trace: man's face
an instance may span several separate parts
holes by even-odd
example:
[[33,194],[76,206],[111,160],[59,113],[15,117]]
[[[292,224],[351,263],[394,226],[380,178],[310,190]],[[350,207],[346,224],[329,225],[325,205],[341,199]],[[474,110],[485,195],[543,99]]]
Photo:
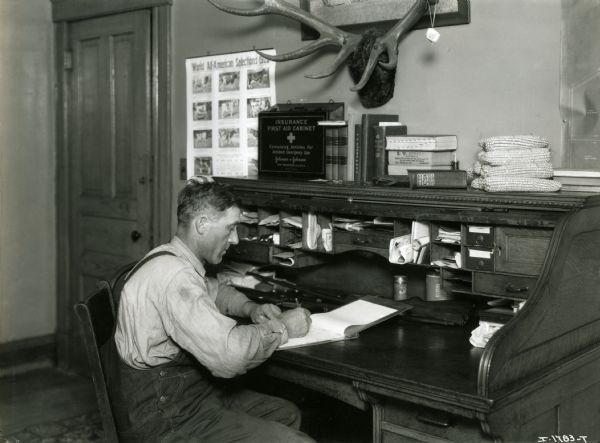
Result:
[[213,264],[217,264],[221,262],[230,244],[237,244],[239,240],[237,234],[237,226],[240,221],[240,209],[234,206],[222,212],[215,212],[213,216],[208,218],[205,223],[205,228],[200,241],[200,256],[207,262]]

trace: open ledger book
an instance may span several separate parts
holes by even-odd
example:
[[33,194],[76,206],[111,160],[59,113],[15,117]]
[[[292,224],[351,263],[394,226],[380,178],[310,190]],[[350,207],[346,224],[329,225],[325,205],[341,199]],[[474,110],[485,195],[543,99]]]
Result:
[[[313,314],[311,316],[312,323],[306,336],[297,338],[290,338],[287,343],[279,346],[279,350],[349,339],[357,337],[360,332],[403,312],[410,309],[409,305],[396,303],[392,304],[382,298],[380,302],[387,305],[360,299],[328,312]],[[369,297],[372,301],[375,297]]]

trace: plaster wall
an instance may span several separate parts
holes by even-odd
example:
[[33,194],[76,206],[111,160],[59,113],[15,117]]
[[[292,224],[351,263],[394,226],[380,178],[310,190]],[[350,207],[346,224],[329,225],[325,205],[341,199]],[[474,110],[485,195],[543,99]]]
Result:
[[[383,107],[367,110],[362,107],[355,93],[349,90],[352,82],[345,67],[331,78],[319,80],[307,79],[302,75],[321,71],[325,63],[332,62],[334,51],[304,59],[277,64],[276,74],[277,101],[281,103],[288,101],[322,102],[331,99],[345,102],[348,120],[356,120],[364,112],[398,113],[410,133],[455,133],[459,139],[458,159],[462,168],[471,166],[479,149],[477,143],[480,138],[494,135],[533,134],[547,137],[552,145],[554,166],[559,166],[561,161],[561,133],[562,123],[559,110],[560,32],[561,0],[471,0],[471,24],[440,28],[441,40],[433,46],[424,38],[424,30],[413,31],[400,42],[395,97]],[[236,17],[221,12],[207,2],[192,0],[175,0],[173,8],[173,166],[178,168],[179,159],[186,156],[186,98],[185,59],[198,56],[273,47],[281,54],[306,44],[300,40],[299,25],[294,21],[274,15],[259,17]],[[174,173],[174,190],[180,189],[179,173],[178,169]]]
[[0,0],[0,343],[54,333],[56,327],[55,222],[55,155],[52,119],[52,38],[51,5],[48,0]]

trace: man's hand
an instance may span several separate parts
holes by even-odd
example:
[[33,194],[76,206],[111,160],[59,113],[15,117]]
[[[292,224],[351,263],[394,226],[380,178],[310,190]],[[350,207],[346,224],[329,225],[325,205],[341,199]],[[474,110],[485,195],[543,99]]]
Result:
[[289,338],[302,337],[306,335],[310,327],[311,322],[310,313],[309,311],[303,308],[297,308],[286,311],[280,315],[279,320],[285,324]]
[[278,319],[282,313],[279,307],[275,305],[271,304],[262,304],[252,303],[248,317],[249,316],[253,323],[260,324],[272,319]]

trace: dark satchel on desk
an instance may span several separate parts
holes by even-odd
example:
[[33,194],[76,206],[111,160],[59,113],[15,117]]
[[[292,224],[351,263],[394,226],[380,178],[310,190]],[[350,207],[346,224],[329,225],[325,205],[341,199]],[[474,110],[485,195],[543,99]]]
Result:
[[413,307],[405,315],[406,318],[416,321],[446,325],[456,325],[463,326],[468,322],[474,310],[474,306],[471,302],[464,300],[425,301],[417,297],[412,297],[402,301]]

